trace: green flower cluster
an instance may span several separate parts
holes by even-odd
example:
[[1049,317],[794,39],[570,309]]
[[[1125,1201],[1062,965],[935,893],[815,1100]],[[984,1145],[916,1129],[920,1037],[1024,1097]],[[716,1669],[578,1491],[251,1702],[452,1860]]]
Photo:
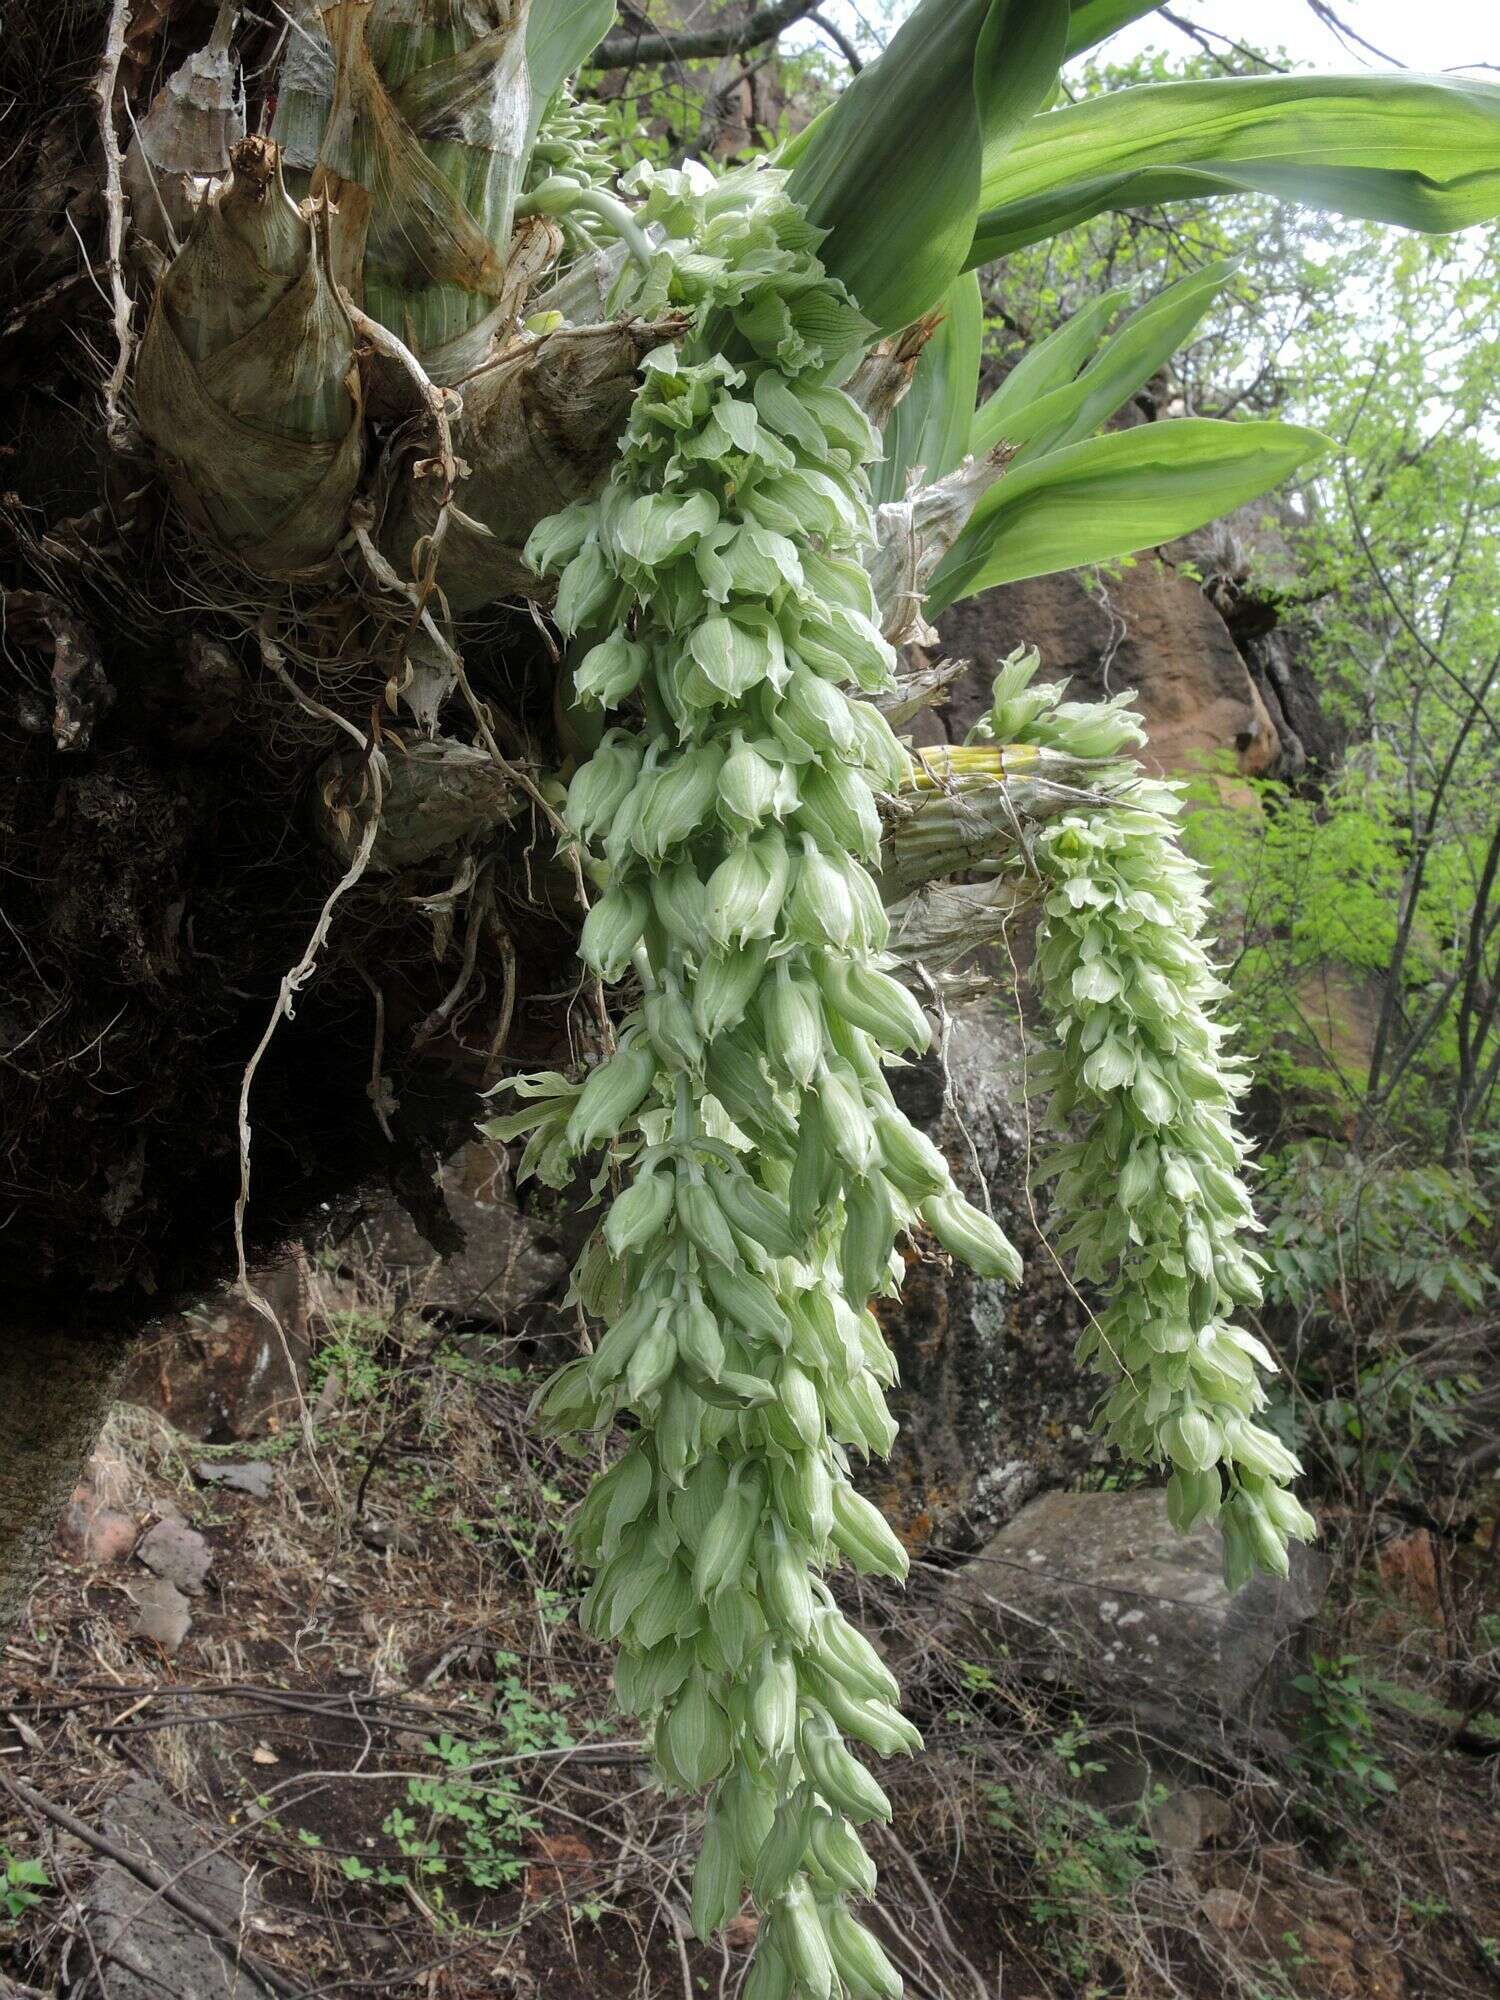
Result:
[[[542,187],[564,181],[581,188],[609,189],[614,185],[615,169],[606,135],[606,120],[602,109],[591,101],[577,98],[566,82],[550,98],[541,113],[522,184],[523,195],[535,195]],[[565,269],[575,257],[596,249],[611,239],[596,214],[584,208],[560,205],[556,217],[565,241],[558,268]]]
[[[1316,1524],[1285,1486],[1299,1468],[1293,1455],[1255,1417],[1266,1401],[1260,1373],[1276,1365],[1260,1340],[1232,1322],[1235,1311],[1259,1303],[1262,1260],[1244,1241],[1258,1226],[1240,1173],[1246,1150],[1232,1119],[1245,1079],[1224,1056],[1225,1031],[1211,1016],[1224,991],[1205,950],[1203,879],[1178,845],[1174,790],[1117,767],[1102,783],[1116,801],[1086,816],[1072,813],[1039,832],[1031,855],[1047,886],[1036,968],[1058,1047],[1043,1058],[1037,1078],[1052,1091],[1048,1122],[1074,1137],[1043,1165],[1055,1181],[1059,1244],[1080,1276],[1107,1288],[1111,1301],[1081,1337],[1079,1356],[1114,1383],[1099,1418],[1111,1442],[1134,1460],[1169,1465],[1168,1510],[1181,1530],[1217,1517],[1223,1528],[1227,1582],[1235,1589],[1259,1567],[1285,1575],[1288,1538],[1311,1539]],[[982,736],[1109,760],[1145,739],[1123,696],[1105,704],[1066,703],[1061,685],[1035,686],[1033,652],[1004,663]]]
[[923,1221],[953,1254],[1014,1283],[1018,1253],[955,1189],[945,1160],[896,1108],[882,1071],[896,1053],[928,1044],[926,1017],[881,962],[888,922],[870,867],[879,861],[878,791],[898,788],[908,760],[875,707],[851,694],[889,686],[893,667],[863,560],[873,536],[867,472],[880,444],[862,410],[831,381],[868,335],[848,296],[819,270],[813,232],[773,171],[640,174],[638,222],[665,244],[620,281],[629,308],[691,307],[696,341],[651,355],[615,470],[604,493],[541,524],[528,549],[538,569],[560,572],[556,618],[569,635],[578,704],[624,712],[571,781],[566,819],[602,891],[585,920],[581,956],[604,980],[640,979],[614,1054],[577,1086],[555,1073],[521,1080],[522,1108],[490,1129],[528,1139],[523,1169],[561,1183],[581,1156],[606,1147],[614,1197],[574,1276],[575,1298],[607,1326],[594,1351],[563,1367],[538,1398],[541,1417],[563,1430],[632,1426],[634,1443],[593,1488],[574,1525],[575,1546],[597,1570],[581,1611],[587,1630],[618,1643],[621,1706],[654,1719],[657,1765],[671,1785],[711,1789],[692,1914],[705,1938],[737,1912],[747,1885],[763,1914],[749,2000],[899,1995],[902,1982],[849,1903],[872,1894],[875,1871],[857,1828],[891,1809],[846,1736],[886,1755],[919,1747],[891,1674],[835,1604],[824,1575],[843,1558],[862,1574],[905,1575],[902,1544],[850,1482],[850,1456],[888,1453],[896,1430],[884,1398],[896,1368],[867,1300],[898,1285],[897,1236]]

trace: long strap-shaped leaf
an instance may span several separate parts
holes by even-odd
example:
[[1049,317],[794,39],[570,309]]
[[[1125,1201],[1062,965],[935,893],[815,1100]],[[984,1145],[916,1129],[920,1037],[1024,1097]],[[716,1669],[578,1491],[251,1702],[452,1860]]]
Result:
[[1011,391],[1011,377],[976,413],[968,449],[978,455],[1004,442],[1015,448],[1014,471],[1031,460],[1056,452],[1090,435],[1146,383],[1186,339],[1236,268],[1233,260],[1218,260],[1170,286],[1138,308],[1098,350],[1082,372],[1039,393],[1034,381],[1018,393]]
[[789,191],[827,235],[820,252],[829,274],[843,280],[870,321],[884,334],[903,327],[934,306],[966,263],[984,188],[994,178],[1002,151],[1048,101],[1064,56],[1069,16],[1067,0],[923,0],[877,61],[861,72],[831,108],[784,149],[780,164],[794,166]]
[[1071,58],[1098,44],[1133,21],[1155,10],[1160,0],[1073,0],[1067,43],[1067,56]]
[[545,106],[567,77],[576,71],[608,31],[615,18],[614,0],[531,0],[527,23],[526,56],[531,88],[529,139],[534,139]]
[[987,172],[970,264],[995,259],[1112,208],[1252,190],[1346,214],[1433,232],[1460,229],[1500,213],[1500,85],[1416,76],[1326,76],[1259,77],[1150,85],[1109,94],[1036,117]]
[[1276,422],[1229,422],[1187,419],[1142,426],[1093,438],[1054,453],[1004,477],[985,496],[965,530],[937,570],[926,604],[930,616],[966,596],[996,585],[1118,558],[1182,535],[1275,486],[1327,446],[1327,439],[1312,429]]
[[971,272],[956,278],[943,300],[943,321],[922,350],[909,391],[897,406],[883,432],[884,455],[874,474],[874,497],[878,503],[903,498],[911,469],[921,467],[929,484],[955,468],[973,447],[970,440],[978,382],[984,315],[977,277]]

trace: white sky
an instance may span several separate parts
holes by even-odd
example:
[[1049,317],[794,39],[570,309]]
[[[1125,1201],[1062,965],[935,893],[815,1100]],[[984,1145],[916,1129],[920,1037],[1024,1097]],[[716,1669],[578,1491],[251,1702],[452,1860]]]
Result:
[[[1500,64],[1500,0],[1354,0],[1330,0],[1335,14],[1359,35],[1405,67],[1429,71]],[[1368,51],[1346,43],[1313,13],[1306,0],[1258,0],[1250,9],[1227,0],[1182,0],[1171,9],[1201,28],[1248,38],[1256,46],[1268,49],[1285,48],[1299,68],[1334,70],[1390,67]],[[1130,55],[1150,46],[1180,53],[1194,46],[1159,15],[1150,15],[1122,30],[1107,46],[1109,54]],[[1500,81],[1494,68],[1478,70],[1479,76]]]
[[[1357,33],[1405,67],[1432,71],[1462,67],[1500,66],[1500,0],[1331,0],[1333,11]],[[1247,36],[1260,49],[1284,48],[1299,68],[1330,70],[1390,67],[1373,54],[1345,43],[1315,15],[1306,0],[1256,0],[1251,8],[1236,0],[1176,0],[1172,10],[1201,27],[1234,37]],[[823,11],[868,48],[872,36],[883,42],[915,0],[829,0]],[[1123,57],[1152,45],[1174,53],[1189,53],[1197,46],[1154,13],[1120,32],[1106,47]],[[803,24],[787,40],[796,47],[821,40],[813,24]],[[1479,76],[1500,82],[1500,67],[1479,67]]]

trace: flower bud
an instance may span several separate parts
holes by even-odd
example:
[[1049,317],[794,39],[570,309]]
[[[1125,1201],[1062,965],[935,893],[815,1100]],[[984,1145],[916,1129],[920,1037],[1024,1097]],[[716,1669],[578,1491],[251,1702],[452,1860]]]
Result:
[[791,1224],[784,1204],[741,1171],[729,1172],[711,1166],[707,1175],[720,1211],[732,1227],[777,1257],[795,1257],[804,1246]]
[[635,947],[644,933],[650,906],[645,888],[635,882],[615,883],[591,906],[583,924],[578,951],[585,964],[609,984],[619,979],[629,965]]
[[797,1085],[804,1088],[811,1084],[823,1055],[824,1033],[822,1007],[816,990],[808,979],[791,972],[784,958],[777,961],[775,976],[761,990],[760,1007],[765,1030],[766,1054],[771,1063]]
[[616,706],[637,688],[646,669],[648,654],[645,646],[627,639],[622,632],[618,631],[586,653],[574,671],[574,689],[579,700],[606,709]]
[[868,702],[854,701],[849,704],[849,713],[854,735],[854,754],[869,773],[879,789],[891,795],[898,793],[910,776],[910,758],[879,711]]
[[778,1651],[764,1660],[753,1677],[750,1701],[750,1720],[753,1733],[768,1757],[778,1758],[793,1746],[797,1713],[798,1691],[796,1670],[790,1658]]
[[876,1868],[853,1827],[841,1817],[820,1813],[813,1818],[809,1843],[814,1858],[821,1869],[840,1889],[864,1898],[873,1897],[876,1887]]
[[840,1480],[833,1488],[833,1540],[861,1574],[878,1574],[904,1580],[909,1570],[909,1556],[881,1513],[849,1484]]
[[585,1083],[567,1123],[567,1139],[578,1152],[588,1152],[618,1134],[646,1097],[656,1074],[656,1056],[646,1041],[639,1039],[623,1042],[613,1057],[593,1070]]
[[849,2000],[902,2000],[904,1983],[875,1937],[840,1904],[835,1904],[829,1914],[827,1933],[830,1951],[838,1974],[848,1992]]
[[692,1677],[667,1714],[657,1742],[667,1774],[690,1789],[699,1790],[720,1776],[727,1766],[731,1755],[731,1735],[727,1716],[709,1692],[701,1675]]
[[818,850],[809,838],[805,840],[803,855],[797,864],[794,885],[786,906],[786,929],[789,936],[803,942],[845,951],[854,939],[857,921],[855,904],[846,872]]
[[1218,1426],[1204,1411],[1191,1404],[1181,1409],[1161,1427],[1161,1441],[1175,1466],[1194,1473],[1206,1472],[1218,1465],[1224,1441]]
[[1019,1284],[1025,1270],[1019,1253],[995,1223],[954,1190],[930,1196],[920,1204],[921,1217],[945,1249],[981,1277],[999,1279],[1012,1287]]
[[703,1841],[693,1875],[691,1911],[695,1934],[706,1944],[739,1911],[743,1888],[743,1877],[735,1842],[722,1812],[711,1808],[706,1820]]
[[818,1112],[825,1141],[855,1175],[869,1172],[874,1160],[876,1143],[874,1126],[857,1078],[852,1070],[842,1064],[825,1064],[818,1081]]
[[733,831],[747,831],[760,826],[775,810],[780,787],[778,767],[745,741],[737,730],[732,739],[732,748],[721,772],[718,803],[718,814]]
[[724,1344],[715,1316],[697,1292],[677,1307],[673,1323],[678,1352],[684,1363],[717,1385],[723,1373],[725,1360]]
[[778,1906],[777,1938],[795,1974],[799,1992],[809,2000],[828,2000],[833,1990],[834,1962],[819,1910],[806,1885],[805,1878],[799,1878]]
[[923,1010],[905,986],[871,965],[826,953],[818,966],[818,980],[835,1013],[875,1038],[885,1050],[923,1052],[931,1045],[931,1031]]
[[880,1172],[872,1168],[867,1174],[852,1181],[845,1190],[845,1225],[838,1252],[846,1297],[857,1306],[862,1306],[867,1298],[887,1280],[895,1228],[894,1215],[888,1186]]
[[707,958],[699,970],[693,992],[693,1011],[695,1023],[706,1041],[713,1042],[741,1022],[762,978],[769,951],[764,940],[739,948],[733,947]]
[[653,908],[669,937],[695,954],[705,953],[709,943],[707,891],[692,862],[683,862],[663,870],[651,880],[650,895]]
[[626,730],[613,730],[603,739],[590,758],[577,770],[569,786],[565,811],[566,822],[582,839],[589,840],[607,831],[620,807],[633,788],[642,762],[640,741]]
[[855,750],[855,727],[850,718],[851,701],[840,690],[806,667],[798,667],[792,672],[772,717],[773,732],[797,756],[821,760],[831,754],[847,760]]
[[646,1170],[616,1198],[604,1223],[603,1235],[610,1249],[618,1256],[648,1243],[660,1233],[672,1211],[674,1189],[672,1174],[658,1170]]
[[882,1171],[895,1187],[910,1200],[920,1201],[951,1186],[951,1173],[946,1160],[937,1146],[898,1111],[882,1110],[875,1113],[874,1126],[877,1150]]
[[676,1205],[678,1217],[687,1236],[704,1259],[713,1261],[731,1271],[738,1269],[743,1261],[728,1223],[700,1169],[694,1166],[679,1171],[676,1178]]
[[655,775],[643,804],[634,837],[637,850],[649,861],[658,861],[685,842],[700,827],[716,805],[719,773],[724,759],[723,749],[715,744],[705,744],[673,758]]
[[877,860],[881,846],[881,824],[874,798],[864,774],[843,763],[807,765],[801,779],[795,824],[799,830],[811,832],[826,849],[847,849],[869,864]]
[[675,1072],[696,1073],[702,1068],[704,1054],[703,1044],[693,1020],[691,1008],[676,983],[672,981],[659,990],[647,996],[642,1009],[646,1032],[664,1065]]

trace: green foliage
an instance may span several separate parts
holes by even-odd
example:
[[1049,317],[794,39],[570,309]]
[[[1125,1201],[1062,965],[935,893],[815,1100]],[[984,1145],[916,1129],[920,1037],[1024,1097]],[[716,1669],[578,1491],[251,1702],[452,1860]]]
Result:
[[1416,1494],[1423,1463],[1448,1460],[1465,1436],[1465,1406],[1480,1384],[1450,1358],[1440,1330],[1437,1340],[1420,1330],[1425,1319],[1453,1320],[1482,1308],[1496,1281],[1484,1257],[1489,1204],[1470,1178],[1435,1165],[1370,1164],[1317,1144],[1290,1149],[1267,1164],[1267,1301],[1295,1324],[1296,1395],[1278,1414],[1280,1426],[1301,1449],[1316,1451],[1328,1471],[1371,1500],[1392,1493]]
[[1227,423],[1192,419],[1161,426],[1145,425],[1089,438],[1026,463],[990,488],[934,576],[928,600],[932,612],[998,584],[1114,559],[1168,541],[1255,497],[1322,452],[1327,441],[1310,429],[1276,422]]
[[1156,1854],[1147,1819],[1155,1797],[1143,1798],[1125,1815],[1111,1815],[1076,1795],[1077,1788],[1106,1769],[1098,1757],[1090,1757],[1091,1739],[1077,1718],[1048,1745],[1066,1789],[996,1784],[987,1789],[987,1816],[994,1831],[1025,1871],[1030,1884],[1028,1910],[1032,1923],[1046,1934],[1048,1954],[1069,1978],[1086,1979],[1096,1965],[1094,1940],[1102,1920],[1127,1908]]
[[935,305],[968,262],[984,182],[996,161],[1036,117],[1053,93],[1066,49],[1069,20],[1068,0],[922,0],[877,62],[866,67],[812,125],[782,150],[793,169],[790,192],[827,236],[821,251],[828,273],[846,283],[881,333],[895,332]]
[[1460,1312],[1478,1309],[1497,1280],[1484,1259],[1485,1235],[1492,1217],[1482,1191],[1467,1177],[1437,1165],[1372,1165],[1313,1144],[1293,1148],[1267,1163],[1267,1196],[1272,1215],[1265,1242],[1267,1302],[1296,1310],[1344,1294],[1339,1310],[1353,1313],[1364,1326],[1405,1317],[1410,1309],[1446,1306]]
[[8,1848],[0,1847],[0,1909],[10,1921],[16,1922],[54,1886],[43,1863],[38,1859],[16,1855]]
[[1381,1760],[1369,1692],[1359,1659],[1351,1654],[1330,1658],[1315,1654],[1310,1672],[1297,1677],[1292,1684],[1308,1704],[1300,1720],[1294,1762],[1305,1781],[1349,1810],[1364,1813],[1397,1791],[1396,1779]]
[[983,305],[977,280],[971,272],[955,279],[942,303],[943,320],[921,351],[910,388],[884,427],[882,458],[872,472],[873,495],[878,503],[904,499],[910,475],[919,467],[929,484],[954,469],[968,451],[984,449],[971,440],[984,327]]
[[542,1750],[571,1748],[576,1740],[565,1711],[573,1690],[565,1683],[555,1683],[551,1691],[562,1707],[552,1708],[536,1703],[517,1673],[517,1657],[500,1652],[494,1656],[499,1678],[495,1709],[496,1735],[460,1740],[444,1733],[423,1746],[441,1768],[435,1775],[408,1779],[403,1803],[392,1808],[382,1823],[382,1832],[401,1859],[369,1862],[354,1854],[339,1858],[340,1873],[353,1883],[400,1889],[409,1881],[421,1884],[423,1896],[439,1909],[458,1886],[485,1894],[508,1887],[524,1872],[526,1839],[541,1825],[525,1796],[515,1768]]
[[1370,75],[1239,77],[1147,85],[1064,106],[1030,122],[987,170],[971,263],[989,262],[1087,220],[1104,210],[1258,190],[1339,213],[1428,230],[1455,230],[1492,217],[1500,200],[1500,87],[1485,83]]

